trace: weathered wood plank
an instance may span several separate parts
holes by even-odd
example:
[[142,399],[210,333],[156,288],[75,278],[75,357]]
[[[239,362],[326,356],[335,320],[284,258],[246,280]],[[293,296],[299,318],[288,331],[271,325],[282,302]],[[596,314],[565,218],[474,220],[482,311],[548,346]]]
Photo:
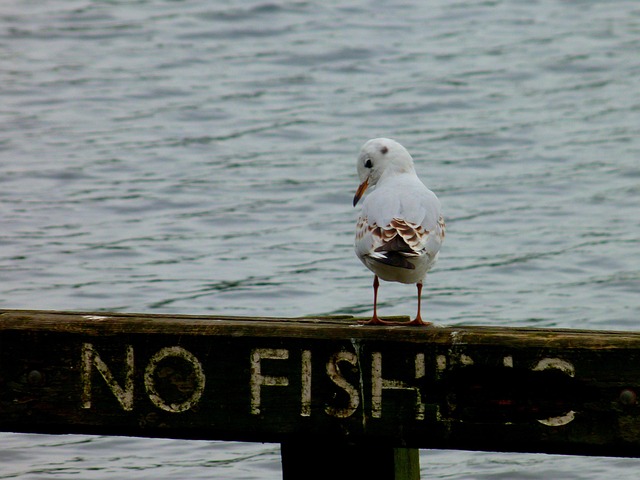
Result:
[[305,318],[294,319],[25,311],[0,311],[0,431],[85,433],[287,443],[292,438],[327,439],[347,445],[375,444],[390,447],[435,448],[640,456],[640,412],[636,395],[640,388],[640,333],[484,327],[423,328],[362,326],[351,317]]

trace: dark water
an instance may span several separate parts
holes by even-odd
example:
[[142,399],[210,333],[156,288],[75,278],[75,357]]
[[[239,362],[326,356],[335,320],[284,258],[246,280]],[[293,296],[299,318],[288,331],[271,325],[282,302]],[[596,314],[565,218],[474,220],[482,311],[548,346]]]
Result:
[[[413,153],[420,177],[441,197],[449,232],[439,262],[426,282],[426,317],[441,324],[476,324],[636,330],[640,307],[640,54],[640,5],[634,2],[547,1],[375,2],[269,2],[9,0],[0,4],[0,308],[22,308],[253,315],[371,314],[371,276],[353,254],[355,157],[361,144],[375,135],[396,138]],[[194,442],[73,436],[59,437],[1,434],[0,478],[234,478],[280,478],[278,445]],[[636,478],[640,464],[634,460],[436,451],[421,451],[424,478],[565,478],[569,479]],[[414,288],[383,283],[380,302],[381,314],[413,314],[415,307]]]

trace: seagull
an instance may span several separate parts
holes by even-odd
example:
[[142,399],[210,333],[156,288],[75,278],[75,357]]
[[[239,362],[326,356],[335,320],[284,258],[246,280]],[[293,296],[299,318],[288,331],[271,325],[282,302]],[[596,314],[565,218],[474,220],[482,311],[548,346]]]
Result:
[[376,188],[364,199],[356,227],[355,246],[356,254],[366,267],[374,273],[374,294],[373,317],[364,324],[373,325],[398,324],[380,319],[377,314],[377,299],[379,279],[417,285],[418,305],[416,318],[403,325],[423,326],[432,324],[421,319],[421,293],[426,274],[436,262],[440,248],[445,236],[445,224],[437,196],[423,184],[416,174],[413,159],[407,150],[396,141],[385,138],[376,138],[366,142],[362,147],[357,160],[357,170],[360,182],[352,202],[355,207],[367,189]]

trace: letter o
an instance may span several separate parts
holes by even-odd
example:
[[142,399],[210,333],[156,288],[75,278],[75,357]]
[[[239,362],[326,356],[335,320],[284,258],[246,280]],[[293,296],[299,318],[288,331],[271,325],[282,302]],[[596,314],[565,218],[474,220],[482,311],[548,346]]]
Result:
[[[165,347],[152,356],[145,370],[144,377],[145,388],[152,403],[159,408],[168,412],[177,413],[187,411],[197,404],[203,394],[205,386],[205,375],[201,364],[197,358],[190,352],[179,346],[173,346],[171,347]],[[196,387],[190,398],[181,403],[168,403],[163,400],[156,389],[153,375],[160,361],[168,357],[177,357],[183,359],[193,367],[196,381]]]

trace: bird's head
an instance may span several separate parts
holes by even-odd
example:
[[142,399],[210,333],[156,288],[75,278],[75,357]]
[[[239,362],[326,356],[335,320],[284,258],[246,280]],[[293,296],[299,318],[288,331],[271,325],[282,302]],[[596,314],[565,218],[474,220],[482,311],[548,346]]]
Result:
[[413,159],[406,149],[402,145],[395,141],[387,138],[378,138],[367,141],[361,148],[357,161],[357,171],[361,182],[354,197],[353,204],[355,206],[368,188],[376,185],[384,176],[393,175],[414,171]]

